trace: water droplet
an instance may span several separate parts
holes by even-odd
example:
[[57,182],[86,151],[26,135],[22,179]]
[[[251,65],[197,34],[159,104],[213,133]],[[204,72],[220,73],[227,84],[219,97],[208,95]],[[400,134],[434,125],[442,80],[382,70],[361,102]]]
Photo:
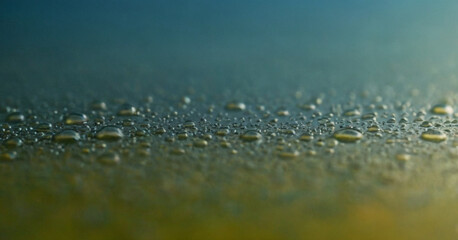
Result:
[[278,116],[289,116],[290,114],[290,112],[289,111],[285,109],[280,109],[282,110],[278,110],[277,113]]
[[50,132],[52,128],[52,124],[50,123],[41,123],[36,126],[36,131],[41,132]]
[[5,141],[4,144],[6,146],[9,148],[13,148],[20,147],[23,143],[21,139],[16,137],[12,137],[14,138],[11,138]]
[[406,161],[410,160],[411,156],[410,154],[405,153],[401,153],[396,155],[396,159],[399,161]]
[[166,133],[166,129],[162,127],[161,127],[157,129],[156,128],[155,134],[161,135],[165,133]]
[[368,114],[364,114],[361,118],[363,120],[372,120],[376,118],[377,117],[377,113],[366,113]]
[[220,146],[224,148],[230,148],[231,147],[231,143],[227,141],[221,141]]
[[203,148],[207,146],[208,146],[208,142],[206,140],[202,139],[199,139],[194,141],[194,146],[199,148]]
[[282,131],[284,132],[282,133],[289,135],[295,135],[296,133],[294,129],[286,129]]
[[64,130],[54,135],[54,141],[60,143],[73,143],[79,141],[81,138],[79,133],[73,130],[66,129],[68,130]]
[[183,125],[184,128],[195,128],[195,123],[192,121],[186,121]]
[[338,131],[334,133],[334,138],[340,142],[351,143],[355,142],[359,140],[363,137],[362,133],[357,130],[349,128],[345,129],[343,129]]
[[302,141],[308,141],[306,142],[313,140],[313,138],[314,138],[312,134],[306,133],[302,135],[300,135],[302,136],[298,139]]
[[121,160],[118,154],[116,153],[111,152],[107,152],[99,156],[97,159],[98,162],[104,165],[115,165],[119,163],[120,163]]
[[22,113],[18,112],[13,112],[15,113],[11,113],[7,116],[6,121],[9,123],[19,123],[24,121],[25,120],[25,116]]
[[4,152],[0,154],[0,160],[5,161],[12,161],[16,159],[17,157],[17,153],[13,151],[11,152]]
[[132,116],[137,115],[137,111],[135,107],[133,105],[129,104],[123,104],[120,108],[117,114],[120,116]]
[[188,134],[186,132],[182,132],[182,133],[177,134],[177,138],[180,140],[184,140],[188,138]]
[[368,133],[369,132],[373,132],[371,133],[375,132],[379,132],[380,131],[380,127],[376,125],[371,125],[371,126],[367,128]]
[[171,150],[170,149],[170,153],[174,155],[183,155],[187,152],[183,149],[181,148],[175,148]]
[[430,122],[428,121],[424,121],[419,125],[422,127],[431,127],[434,125]]
[[433,129],[428,129],[428,130],[424,132],[421,134],[421,138],[426,141],[435,142],[441,142],[446,140],[447,138],[447,137],[442,131]]
[[244,103],[240,102],[231,102],[226,105],[226,109],[232,111],[242,111],[246,109],[246,105]]
[[434,114],[441,115],[449,115],[453,114],[454,110],[453,109],[450,105],[446,104],[437,104],[431,108],[431,112]]
[[181,99],[182,104],[190,104],[191,103],[191,99],[187,96],[183,96]]
[[301,104],[303,105],[299,105],[299,109],[300,108],[307,111],[314,110],[316,109],[316,106],[313,104]]
[[291,151],[283,151],[279,153],[278,154],[279,157],[284,159],[288,159],[297,158],[295,157],[299,156],[299,152],[295,150]]
[[107,108],[106,103],[102,101],[94,101],[93,103],[92,101],[91,108],[91,109],[96,110],[106,110]]
[[118,127],[112,126],[107,126],[98,131],[97,134],[95,136],[97,139],[102,140],[106,140],[113,141],[118,140],[124,137],[124,135],[122,131]]
[[219,129],[216,133],[216,135],[221,136],[225,136],[229,133],[229,129],[223,128],[221,129]]
[[345,111],[343,115],[348,117],[359,116],[361,115],[361,112],[357,109],[352,109]]
[[68,125],[82,125],[86,123],[87,123],[88,119],[86,115],[81,113],[71,113],[67,115],[64,120],[64,123]]
[[255,130],[249,130],[244,133],[245,134],[240,135],[240,137],[243,141],[248,142],[258,141],[262,139],[262,135],[258,132]]

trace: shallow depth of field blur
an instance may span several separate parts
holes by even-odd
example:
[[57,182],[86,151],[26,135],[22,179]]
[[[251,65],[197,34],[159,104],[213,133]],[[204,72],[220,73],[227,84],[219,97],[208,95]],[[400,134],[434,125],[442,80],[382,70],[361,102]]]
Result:
[[458,5],[455,1],[398,0],[376,1],[349,0],[227,1],[194,0],[114,1],[56,1],[2,0],[0,4],[0,239],[458,239]]

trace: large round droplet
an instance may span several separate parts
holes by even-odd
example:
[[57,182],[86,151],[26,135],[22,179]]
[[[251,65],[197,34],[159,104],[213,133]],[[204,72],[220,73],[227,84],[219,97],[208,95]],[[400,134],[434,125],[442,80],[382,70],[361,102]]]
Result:
[[345,129],[343,129],[338,131],[334,133],[334,138],[340,142],[351,143],[355,142],[359,140],[363,137],[362,133],[357,130],[349,128]]
[[122,131],[117,127],[111,126],[107,126],[103,128],[98,132],[96,133],[95,137],[100,140],[104,140],[113,141],[118,140],[124,137],[124,135]]
[[439,130],[429,129],[428,130],[424,132],[421,134],[421,138],[426,141],[435,142],[441,142],[446,140],[447,138],[446,134]]

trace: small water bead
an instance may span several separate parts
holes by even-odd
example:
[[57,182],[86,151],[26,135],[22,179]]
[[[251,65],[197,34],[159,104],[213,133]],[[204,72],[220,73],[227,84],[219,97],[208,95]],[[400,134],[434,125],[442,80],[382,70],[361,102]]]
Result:
[[166,129],[162,127],[161,127],[157,129],[156,128],[155,134],[160,135],[164,134],[165,132],[166,134]]
[[345,111],[343,115],[349,117],[360,116],[361,114],[361,112],[357,109],[352,109]]
[[227,141],[221,141],[220,144],[221,147],[226,148],[230,148],[231,147],[231,143]]
[[107,109],[107,106],[105,102],[101,101],[95,101],[91,103],[91,109],[93,110],[97,110],[102,111]]
[[204,134],[202,137],[203,139],[208,140],[212,140],[213,138],[214,137],[210,134]]
[[12,112],[14,113],[10,113],[6,118],[6,121],[9,123],[20,123],[24,121],[25,121],[25,117],[22,113],[18,112]]
[[396,159],[399,161],[406,161],[410,160],[411,156],[410,154],[404,153],[399,153],[401,154],[396,154]]
[[88,119],[88,118],[85,114],[79,113],[71,113],[64,117],[64,123],[68,125],[82,125],[87,123]]
[[136,153],[141,156],[144,157],[150,156],[151,154],[151,149],[149,148],[139,148],[141,149],[137,149]]
[[175,148],[171,150],[170,149],[170,153],[174,155],[182,155],[186,154],[186,151],[184,149],[180,148]]
[[53,138],[55,142],[62,143],[74,143],[80,140],[81,138],[80,134],[77,132],[73,130],[67,129],[68,130],[64,130],[56,134],[55,134]]
[[204,147],[208,146],[208,142],[206,140],[202,139],[198,139],[196,140],[195,140],[193,145],[196,147],[200,148],[204,148]]
[[454,110],[451,105],[445,104],[437,104],[431,108],[431,113],[438,115],[449,115],[453,114]]
[[289,116],[290,114],[290,112],[289,111],[285,109],[280,109],[282,110],[278,110],[277,113],[278,116],[283,116],[281,117],[285,116]]
[[216,133],[216,135],[221,136],[227,136],[225,135],[229,134],[229,129],[225,128],[221,128],[223,129],[219,129]]
[[137,115],[137,110],[133,105],[129,104],[123,104],[120,108],[117,114],[120,116],[133,116]]
[[368,127],[367,130],[369,132],[373,132],[371,133],[375,132],[379,132],[380,131],[380,127],[376,125],[372,125]]
[[15,160],[17,157],[17,153],[13,151],[9,152],[6,152],[0,153],[0,159],[1,161],[5,161],[6,162]]
[[395,118],[391,118],[387,120],[387,123],[396,123],[396,119]]
[[100,164],[107,165],[114,165],[119,164],[121,160],[120,156],[116,153],[111,152],[107,152],[107,153],[102,154],[99,156],[98,156],[97,160]]
[[408,123],[408,119],[404,117],[400,119],[399,122],[399,123],[403,124],[401,123]]
[[431,127],[434,125],[430,122],[428,121],[424,121],[419,125],[422,127]]
[[316,108],[317,107],[313,104],[301,104],[303,105],[299,105],[299,109],[300,108],[307,111],[315,110]]
[[52,124],[50,123],[41,123],[36,126],[36,131],[39,132],[50,132],[52,128]]
[[326,146],[325,145],[325,141],[323,139],[319,139],[315,142],[315,146],[320,147]]
[[135,136],[141,137],[146,135],[146,131],[144,130],[140,130],[142,129],[135,131]]
[[421,122],[425,121],[425,118],[423,116],[419,116],[417,117],[412,121],[417,122]]
[[347,143],[351,143],[355,142],[359,140],[363,137],[362,133],[357,130],[351,128],[347,128],[338,131],[333,134],[335,135],[333,135],[335,139],[341,142]]
[[16,137],[14,137],[9,139],[4,142],[4,145],[9,148],[14,148],[22,146],[23,142],[20,138]]
[[233,111],[244,111],[246,109],[246,105],[244,103],[240,102],[231,102],[227,104],[225,108],[228,110]]
[[295,135],[296,133],[294,129],[285,129],[281,132],[283,132],[283,134],[291,135]]
[[299,140],[308,142],[309,141],[313,140],[313,138],[314,138],[312,134],[306,133],[302,135],[301,136],[299,139]]
[[189,129],[194,128],[195,128],[195,123],[192,121],[186,121],[183,125],[184,128],[191,128]]
[[433,129],[428,129],[428,130],[424,132],[421,134],[421,138],[426,141],[435,142],[441,142],[446,140],[447,138],[446,133],[445,135],[442,131]]
[[113,126],[106,126],[96,133],[95,137],[100,140],[116,141],[124,137],[124,135],[121,129],[117,127]]
[[147,96],[142,100],[146,103],[149,103],[147,104],[153,103],[154,99],[154,97],[152,96]]
[[98,142],[94,144],[94,147],[98,149],[105,149],[107,146],[107,144],[102,142]]
[[325,143],[328,147],[332,148],[338,145],[338,141],[332,138],[329,138],[325,140]]
[[241,139],[246,142],[250,142],[259,141],[262,139],[262,136],[258,131],[254,130],[249,130],[247,131],[241,135],[240,134],[240,139]]
[[181,103],[186,105],[191,103],[191,99],[187,96],[183,96],[181,99]]
[[308,150],[304,153],[309,156],[313,156],[317,155],[317,152],[315,150],[312,149]]
[[122,126],[127,127],[134,126],[135,124],[135,122],[130,119],[126,119],[122,121]]
[[278,155],[280,158],[287,159],[292,159],[298,157],[300,155],[298,151],[294,150],[287,151],[286,149],[286,151],[282,151],[278,153]]
[[182,132],[178,134],[177,133],[177,138],[180,140],[186,140],[188,138],[188,134],[186,132]]

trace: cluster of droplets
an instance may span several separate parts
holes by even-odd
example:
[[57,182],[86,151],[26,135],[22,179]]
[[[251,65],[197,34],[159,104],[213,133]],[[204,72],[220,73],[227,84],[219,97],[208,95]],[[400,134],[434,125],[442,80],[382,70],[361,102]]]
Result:
[[309,156],[328,156],[336,153],[345,154],[347,145],[357,144],[370,150],[370,145],[377,144],[395,159],[406,161],[424,149],[433,149],[436,144],[449,144],[453,150],[458,145],[455,137],[458,124],[457,116],[452,105],[443,103],[430,106],[413,106],[408,102],[383,103],[382,97],[376,97],[373,102],[363,99],[359,102],[353,96],[348,103],[336,103],[331,99],[325,99],[323,94],[304,102],[292,101],[282,104],[272,103],[266,100],[261,104],[230,101],[220,104],[200,102],[195,104],[190,96],[184,96],[168,105],[154,103],[153,98],[149,96],[133,105],[120,98],[109,102],[101,101],[93,101],[80,110],[74,112],[67,109],[18,109],[7,106],[2,109],[4,118],[0,137],[3,143],[0,149],[0,158],[5,161],[35,157],[35,153],[46,151],[50,154],[60,155],[67,151],[77,152],[89,161],[93,160],[102,164],[117,164],[122,162],[123,156],[140,156],[146,160],[149,156],[168,157],[177,155],[196,156],[211,152],[213,156],[224,156],[238,154],[259,154],[286,159],[305,159]]

